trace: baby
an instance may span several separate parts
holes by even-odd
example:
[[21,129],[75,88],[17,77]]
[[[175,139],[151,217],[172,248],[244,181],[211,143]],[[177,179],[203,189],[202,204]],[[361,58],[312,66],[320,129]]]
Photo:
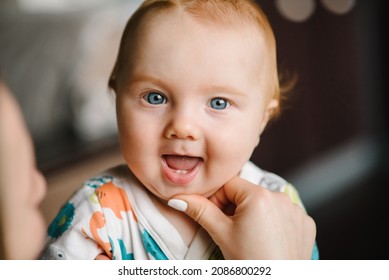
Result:
[[[229,181],[237,176],[273,191],[284,192],[298,205],[303,206],[295,189],[279,176],[262,170],[249,161],[253,151],[259,143],[261,134],[269,120],[279,113],[281,100],[277,71],[275,39],[270,24],[262,11],[254,2],[247,0],[146,0],[130,18],[124,31],[117,59],[108,84],[116,92],[116,109],[121,149],[127,165],[115,167],[85,182],[84,186],[72,196],[49,227],[49,239],[41,258],[48,259],[152,259],[222,259],[223,255],[206,231],[184,213],[169,207],[167,202],[177,195],[196,194],[215,200],[214,194]],[[313,258],[317,258],[315,246]]]

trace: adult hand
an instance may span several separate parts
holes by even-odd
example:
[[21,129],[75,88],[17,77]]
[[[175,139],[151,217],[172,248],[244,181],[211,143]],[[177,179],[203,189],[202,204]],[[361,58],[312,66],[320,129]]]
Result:
[[210,235],[214,241],[218,245],[226,259],[310,259],[316,236],[316,225],[312,218],[306,214],[304,210],[292,202],[287,195],[277,192],[273,192],[238,177],[231,180],[209,199],[196,195],[179,195],[169,202],[171,206],[185,212],[189,216],[201,225]]

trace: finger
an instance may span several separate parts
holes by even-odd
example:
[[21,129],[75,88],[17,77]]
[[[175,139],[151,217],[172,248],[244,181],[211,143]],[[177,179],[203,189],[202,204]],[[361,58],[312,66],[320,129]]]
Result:
[[[261,186],[255,185],[246,180],[239,177],[234,177],[224,185],[222,189],[223,191],[218,192],[215,194],[221,202],[222,200],[226,201],[226,199],[231,202],[235,205],[237,206],[244,202],[245,199],[249,197],[255,192],[259,190],[261,190]],[[224,198],[222,197],[225,196]]]
[[94,259],[97,260],[112,260],[105,254],[100,254]]
[[231,221],[217,206],[206,198],[202,196],[196,195],[179,195],[170,200],[168,204],[172,207],[176,209],[184,212],[195,221],[199,224],[212,236],[214,240],[219,238],[219,235],[223,234],[229,225]]
[[222,210],[224,214],[229,216],[233,216],[235,212],[236,206],[235,204],[228,200],[226,196],[224,191],[224,187],[222,187],[214,194],[210,197],[208,199],[220,209]]
[[211,197],[207,198],[216,205],[219,209],[223,209],[226,206],[230,204],[231,204],[231,202],[227,197],[224,191],[224,187],[220,187]]

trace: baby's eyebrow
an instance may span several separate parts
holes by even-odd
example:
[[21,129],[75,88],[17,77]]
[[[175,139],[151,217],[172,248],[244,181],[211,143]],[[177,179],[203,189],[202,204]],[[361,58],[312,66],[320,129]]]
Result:
[[243,97],[247,96],[247,92],[246,94],[245,91],[237,88],[232,85],[207,85],[204,90],[211,93],[230,94],[234,95],[238,97]]
[[130,80],[131,83],[149,82],[151,82],[154,84],[161,85],[165,85],[166,83],[161,79],[154,76],[142,73],[138,73],[133,75],[132,76]]

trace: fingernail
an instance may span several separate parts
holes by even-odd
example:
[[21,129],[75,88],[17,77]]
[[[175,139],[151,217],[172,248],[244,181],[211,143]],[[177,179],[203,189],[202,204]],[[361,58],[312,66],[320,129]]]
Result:
[[183,212],[187,210],[187,208],[188,204],[185,201],[177,199],[172,199],[168,201],[168,205],[173,208],[175,209]]

